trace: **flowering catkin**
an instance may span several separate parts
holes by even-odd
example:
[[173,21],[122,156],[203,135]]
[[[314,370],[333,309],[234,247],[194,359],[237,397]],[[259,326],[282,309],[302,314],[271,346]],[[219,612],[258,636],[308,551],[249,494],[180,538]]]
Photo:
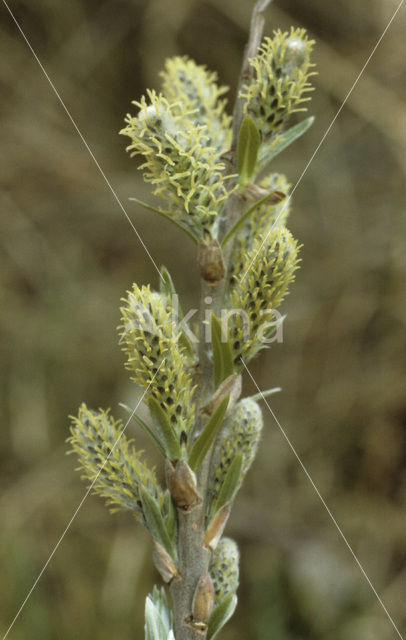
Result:
[[139,102],[133,102],[140,109],[137,116],[126,115],[127,126],[120,133],[131,137],[131,143],[127,148],[131,155],[143,155],[144,161],[139,168],[143,171],[144,179],[154,185],[154,194],[166,200],[169,208],[168,213],[191,230],[199,238],[205,230],[212,231],[216,223],[216,217],[227,196],[224,174],[225,167],[214,147],[206,124],[200,124],[193,119],[194,109],[189,102],[169,102],[164,96],[153,91],[148,91],[148,100],[144,95]]
[[107,499],[107,504],[112,505],[116,510],[124,508],[132,510],[140,521],[145,524],[142,506],[139,493],[140,486],[144,487],[157,501],[162,508],[166,500],[164,493],[158,485],[154,472],[145,465],[140,459],[140,453],[135,450],[122,431],[123,427],[121,420],[114,420],[108,411],[101,410],[97,412],[89,409],[83,402],[76,417],[72,417],[70,443],[73,451],[78,455],[80,467],[84,472],[84,476],[91,482],[95,481],[93,486],[94,492]]
[[194,123],[205,127],[207,134],[206,145],[214,147],[215,151],[220,155],[229,149],[231,141],[231,118],[225,111],[226,99],[219,98],[228,91],[228,87],[217,85],[217,74],[207,70],[205,66],[196,64],[196,62],[186,57],[177,56],[167,60],[165,64],[165,70],[160,74],[163,80],[162,90],[164,95],[180,113],[187,108],[190,120]]
[[256,237],[252,244],[252,248],[245,256],[240,265],[240,273],[236,272],[230,285],[229,304],[231,308],[227,320],[228,333],[231,345],[234,362],[237,368],[241,368],[241,357],[245,362],[255,355],[264,345],[264,340],[270,338],[276,330],[275,318],[272,312],[278,309],[288,291],[288,286],[294,279],[296,270],[298,266],[298,244],[285,226],[277,226],[262,237]]
[[141,386],[148,389],[147,396],[155,398],[166,413],[171,426],[179,439],[187,435],[194,419],[193,388],[186,349],[179,343],[180,332],[177,326],[170,301],[165,295],[151,291],[149,286],[138,287],[135,283],[121,309],[122,319],[120,344],[127,357],[126,367],[133,373],[133,380]]
[[308,78],[314,74],[311,70],[314,65],[310,61],[310,56],[314,42],[307,37],[305,29],[297,29],[291,28],[290,32],[275,31],[273,38],[266,37],[256,56],[249,61],[254,70],[254,77],[248,85],[243,86],[240,96],[246,99],[244,111],[254,119],[261,134],[264,139],[273,133],[281,129],[290,115],[296,112],[305,110],[302,105],[309,100],[304,94],[312,89]]

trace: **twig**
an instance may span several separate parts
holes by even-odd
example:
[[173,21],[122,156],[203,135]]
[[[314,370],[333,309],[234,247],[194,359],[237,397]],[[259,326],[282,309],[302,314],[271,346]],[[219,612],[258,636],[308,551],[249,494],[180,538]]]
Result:
[[[174,627],[176,640],[202,640],[206,634],[193,629],[186,623],[190,615],[194,593],[200,577],[208,570],[210,554],[203,546],[205,527],[205,499],[191,511],[178,510],[179,533],[179,542],[178,549],[181,579],[173,581],[171,585],[175,616]],[[209,402],[213,389],[213,368],[207,352],[205,319],[209,317],[209,311],[219,314],[224,298],[225,278],[214,284],[208,284],[202,277],[201,284],[200,308],[199,367],[196,379],[198,389],[197,400],[198,410]],[[253,10],[248,41],[245,52],[239,82],[239,90],[250,77],[251,69],[248,59],[254,56],[261,41],[264,23],[263,13],[272,0],[259,0]],[[219,235],[226,232],[233,219],[229,214],[234,208],[237,215],[246,204],[233,192],[228,199],[223,212],[225,216],[224,225]],[[198,490],[201,497],[207,497],[208,477],[210,458],[209,453],[198,475]],[[237,96],[234,109],[233,147],[234,149],[243,114],[243,101]],[[198,415],[193,431],[198,432],[201,428],[202,415]],[[232,242],[228,244],[224,257],[226,268]],[[235,169],[234,157],[231,163]]]
[[264,13],[266,9],[273,0],[259,0],[254,7],[252,14],[248,41],[245,49],[241,71],[240,73],[236,99],[233,114],[233,126],[232,149],[236,148],[237,139],[243,116],[243,109],[244,99],[240,98],[239,95],[242,86],[250,81],[253,73],[253,69],[249,63],[250,58],[255,57],[262,38],[264,23],[265,22]]
[[[259,0],[254,7],[250,24],[249,38],[245,50],[238,83],[237,94],[233,111],[233,126],[231,150],[225,159],[226,165],[226,173],[233,174],[237,173],[236,152],[238,136],[243,118],[243,113],[244,99],[240,97],[240,91],[244,85],[250,81],[253,73],[253,69],[249,63],[249,60],[256,55],[259,46],[261,42],[265,20],[264,13],[272,0]],[[225,204],[220,217],[219,239],[221,242],[235,222],[239,219],[245,208],[245,202],[239,192],[233,191],[230,195]],[[232,248],[232,243],[230,243],[224,250],[224,258],[227,265]]]

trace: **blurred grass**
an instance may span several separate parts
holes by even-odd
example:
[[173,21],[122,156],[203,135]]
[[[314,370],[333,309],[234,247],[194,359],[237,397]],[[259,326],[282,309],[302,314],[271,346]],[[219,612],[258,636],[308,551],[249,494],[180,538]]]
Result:
[[[276,345],[251,366],[260,387],[282,385],[283,393],[271,399],[274,410],[401,630],[406,631],[406,473],[405,206],[406,95],[404,49],[405,13],[402,9],[295,193],[290,227],[303,244],[303,266],[284,309],[287,314],[283,345]],[[132,281],[157,283],[155,270],[3,6],[0,25],[1,139],[0,295],[1,309],[1,448],[0,631],[5,631],[85,492],[71,458],[65,458],[68,417],[83,399],[93,406],[111,406],[119,416],[118,402],[134,403],[134,390],[124,371],[116,334],[119,300]],[[127,199],[133,194],[146,201],[150,195],[124,151],[125,141],[117,135],[131,101],[158,84],[157,74],[167,56],[184,52],[217,70],[233,97],[251,9],[252,0],[132,0],[32,4],[18,0],[11,7],[157,263],[167,264],[188,307],[195,304],[197,270],[193,251],[168,224],[134,207]],[[267,411],[266,426],[259,457],[237,504],[228,530],[242,546],[242,580],[238,612],[222,637],[261,640],[389,640],[395,633]],[[144,597],[157,578],[150,566],[148,538],[127,513],[110,516],[99,500],[89,496],[9,636],[16,640],[142,638]],[[335,3],[279,1],[268,11],[268,29],[305,25],[317,40],[315,57],[319,70],[311,111],[318,119],[310,132],[274,164],[295,183],[394,10],[397,2],[339,0]]]

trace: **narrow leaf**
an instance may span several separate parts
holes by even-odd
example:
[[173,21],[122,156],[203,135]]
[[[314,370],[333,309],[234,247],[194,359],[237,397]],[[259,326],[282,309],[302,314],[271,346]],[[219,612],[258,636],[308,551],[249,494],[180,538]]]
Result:
[[171,539],[175,539],[177,528],[177,516],[174,504],[169,492],[167,498],[168,503],[165,516],[166,527],[171,538]]
[[181,448],[178,440],[171,426],[168,418],[165,412],[155,398],[151,397],[148,402],[148,404],[152,417],[158,425],[161,431],[165,444],[166,455],[172,460],[176,460],[181,457]]
[[239,133],[237,147],[237,163],[239,175],[239,181],[241,186],[245,186],[249,181],[251,177],[255,172],[259,147],[260,147],[260,135],[255,123],[251,117],[246,116],[243,121]]
[[170,609],[166,592],[164,587],[159,588],[155,585],[152,592],[149,596],[160,614],[164,623],[166,628],[169,630],[172,625],[172,615]]
[[241,478],[243,459],[241,452],[235,458],[231,464],[227,472],[217,498],[215,503],[214,510],[216,512],[227,503],[232,501],[239,488],[241,482]]
[[210,448],[220,428],[228,406],[229,396],[226,396],[216,409],[208,421],[200,435],[193,445],[189,458],[189,464],[193,471],[197,471],[200,467]]
[[133,409],[132,409],[127,405],[123,403],[118,403],[121,407],[125,409],[138,424],[142,429],[153,441],[155,443],[161,454],[165,456],[166,454],[164,446],[158,437],[154,432],[140,417],[135,414]]
[[179,336],[179,343],[181,347],[184,347],[189,358],[194,359],[196,355],[195,349],[194,348],[186,333],[182,331]]
[[222,336],[222,328],[220,320],[212,313],[211,322],[211,333],[213,353],[213,360],[214,382],[215,390],[228,377],[234,373],[234,367],[231,346],[228,340],[223,341]]
[[161,510],[157,502],[148,492],[143,486],[140,486],[140,496],[147,527],[154,539],[161,544],[171,557],[175,559],[173,544],[167,530]]
[[166,640],[168,632],[167,627],[158,609],[149,596],[146,598],[145,611],[145,636],[146,640]]
[[[179,299],[171,275],[165,266],[162,266],[160,272],[161,276],[160,283],[160,292],[165,295],[171,300],[175,315],[176,321],[181,320],[184,315],[179,303]],[[181,331],[179,338],[179,342],[186,350],[189,357],[194,358],[195,356],[195,352],[192,344],[185,331]],[[176,311],[174,306],[176,301]]]
[[240,217],[234,224],[228,232],[223,239],[221,243],[221,247],[224,248],[225,246],[234,235],[241,227],[251,215],[255,212],[257,208],[263,204],[272,199],[273,193],[271,192],[251,205]]
[[282,133],[272,140],[266,142],[261,145],[258,156],[258,162],[257,173],[264,169],[269,162],[286,148],[294,142],[306,132],[314,122],[315,118],[312,116],[290,128],[286,131]]
[[160,270],[161,277],[160,284],[160,292],[170,298],[176,294],[176,290],[171,276],[169,272],[165,266],[162,266]]
[[134,419],[145,433],[151,438],[159,450],[164,457],[166,454],[164,446],[160,440],[149,426],[138,416],[135,413],[133,416]]
[[214,314],[212,314],[211,321],[211,335],[213,358],[213,363],[214,385],[215,389],[219,388],[218,387],[224,379],[223,362],[222,358],[221,343],[221,325],[218,319]]
[[230,594],[220,601],[220,602],[215,608],[212,613],[208,623],[207,640],[213,640],[231,617],[236,609],[237,603],[237,596],[234,594]]
[[135,202],[139,205],[146,209],[154,212],[158,214],[179,228],[191,238],[195,244],[199,244],[199,238],[186,227],[173,218],[172,214],[161,209],[159,209],[142,201],[135,197],[132,197],[128,199]]
[[252,396],[250,396],[251,400],[258,401],[264,399],[269,396],[282,391],[282,387],[276,387],[264,391],[260,391],[260,392]]

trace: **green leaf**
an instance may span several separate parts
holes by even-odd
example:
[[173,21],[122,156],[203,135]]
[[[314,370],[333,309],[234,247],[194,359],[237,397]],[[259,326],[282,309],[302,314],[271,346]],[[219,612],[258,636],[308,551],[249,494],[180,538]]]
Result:
[[166,502],[165,509],[165,521],[168,532],[171,539],[175,539],[176,534],[177,530],[177,516],[176,511],[173,500],[168,490],[165,497]]
[[196,353],[194,348],[186,333],[182,331],[179,336],[179,342],[180,346],[185,348],[187,354],[190,359],[194,359],[196,357]]
[[211,320],[211,334],[213,354],[213,360],[214,382],[215,389],[228,377],[234,373],[234,366],[230,342],[222,340],[222,328],[220,320],[212,313]]
[[160,440],[149,426],[138,416],[135,413],[133,416],[134,419],[145,433],[151,438],[159,450],[164,457],[166,453],[164,446]]
[[175,562],[176,557],[175,556],[173,543],[169,535],[160,507],[155,498],[150,495],[144,486],[140,485],[139,492],[147,527],[154,539],[161,544]]
[[199,239],[197,235],[196,235],[185,226],[173,218],[172,214],[161,209],[159,209],[142,201],[135,197],[132,197],[128,199],[135,202],[139,205],[146,209],[154,212],[158,214],[179,228],[191,238],[195,244],[199,244]]
[[145,640],[167,640],[168,634],[168,626],[166,625],[159,609],[149,595],[146,599],[145,608]]
[[269,396],[282,391],[282,387],[276,387],[264,391],[260,391],[260,392],[252,396],[250,396],[250,399],[257,402],[264,399]]
[[161,279],[160,284],[160,292],[170,298],[176,294],[176,290],[171,276],[169,272],[165,266],[162,266],[160,270]]
[[169,631],[172,625],[172,615],[170,609],[166,592],[163,586],[159,589],[155,584],[151,595],[148,596],[152,601],[155,606],[159,612],[165,625],[165,628]]
[[222,424],[223,419],[225,415],[229,401],[229,396],[227,395],[218,406],[208,421],[199,437],[198,437],[193,446],[188,461],[190,467],[195,471],[199,469],[211,446]]
[[252,215],[258,207],[265,203],[273,196],[273,191],[257,201],[246,210],[234,224],[228,232],[223,239],[221,243],[222,250],[228,242],[246,221],[250,215]]
[[213,640],[231,617],[236,609],[237,603],[237,596],[234,594],[230,594],[222,599],[218,605],[214,609],[211,615],[208,623],[207,640]]
[[[183,316],[183,313],[179,303],[179,299],[171,276],[169,272],[165,266],[162,266],[160,272],[161,277],[160,282],[160,292],[168,297],[173,302],[174,298],[176,299],[177,309],[177,320],[182,320]],[[179,338],[179,342],[186,350],[189,357],[194,359],[195,353],[193,346],[186,333],[187,332],[181,331]]]
[[257,173],[264,169],[269,162],[286,148],[294,142],[306,132],[314,122],[315,118],[312,116],[295,125],[279,135],[275,138],[262,144],[258,154],[258,160]]
[[127,405],[123,403],[118,404],[127,411],[131,416],[131,418],[135,420],[141,428],[153,441],[159,450],[161,454],[165,456],[166,454],[164,446],[158,437],[154,432],[140,417],[135,414],[133,409],[132,409]]
[[232,501],[241,483],[241,479],[243,460],[242,454],[240,453],[235,457],[228,470],[225,477],[214,506],[214,513],[227,503]]
[[238,137],[237,148],[237,162],[240,186],[244,187],[248,183],[256,168],[259,146],[260,148],[260,135],[255,123],[251,117],[246,116],[242,122]]
[[181,448],[178,439],[171,426],[167,415],[159,403],[155,398],[151,397],[148,402],[148,404],[152,417],[159,427],[165,442],[165,449],[167,457],[171,460],[176,460],[181,457]]

